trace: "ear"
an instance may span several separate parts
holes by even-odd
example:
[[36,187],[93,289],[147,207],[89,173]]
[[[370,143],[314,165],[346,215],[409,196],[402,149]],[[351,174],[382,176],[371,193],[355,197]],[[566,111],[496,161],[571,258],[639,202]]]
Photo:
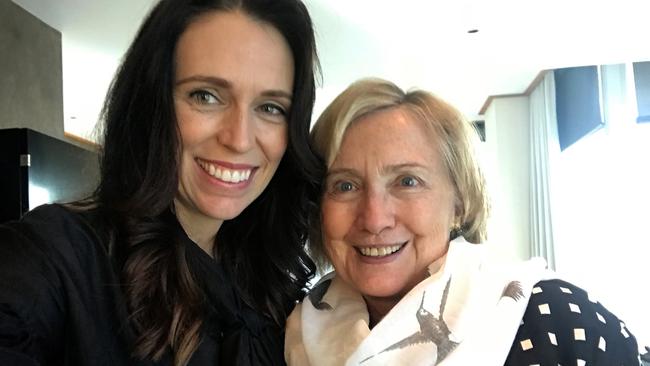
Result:
[[463,234],[463,213],[462,215],[463,210],[461,205],[457,199],[454,208],[454,213],[453,220],[451,223],[450,227],[449,240],[452,240]]
[[463,204],[457,195],[454,199],[454,220],[452,224],[452,227],[456,225],[461,226],[462,224],[464,213],[464,209]]

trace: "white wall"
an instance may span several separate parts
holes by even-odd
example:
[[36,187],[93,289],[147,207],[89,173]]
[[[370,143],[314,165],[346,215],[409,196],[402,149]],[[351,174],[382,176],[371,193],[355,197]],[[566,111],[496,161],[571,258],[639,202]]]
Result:
[[530,171],[529,132],[529,102],[526,96],[517,97],[501,97],[493,99],[485,114],[486,140],[478,150],[485,173],[492,206],[491,216],[488,226],[488,244],[491,255],[497,259],[507,261],[519,259],[526,259],[530,257],[529,232],[530,223],[529,182]]
[[97,141],[95,130],[98,121],[105,96],[113,76],[119,64],[120,59],[115,55],[103,53],[97,49],[93,49],[89,44],[70,39],[64,35],[63,40],[63,92],[64,114],[64,127],[65,131],[92,141]]

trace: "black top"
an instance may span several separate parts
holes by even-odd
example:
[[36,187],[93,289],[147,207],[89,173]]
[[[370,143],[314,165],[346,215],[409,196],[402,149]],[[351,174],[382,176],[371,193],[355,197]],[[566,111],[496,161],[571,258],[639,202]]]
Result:
[[639,366],[639,354],[636,340],[624,323],[583,290],[567,282],[560,280],[539,281],[535,286],[505,365],[527,365],[552,366],[562,365],[591,366]]
[[[27,214],[21,221],[0,225],[0,365],[172,365],[172,359],[169,351],[160,362],[139,361],[130,357],[131,345],[134,339],[113,258],[108,254],[105,241],[96,235],[91,214],[73,212],[59,205],[45,205]],[[185,245],[188,264],[194,276],[199,280],[206,295],[208,312],[202,330],[202,341],[188,365],[284,365],[283,354],[284,331],[269,319],[259,314],[243,303],[236,293],[231,280],[220,265],[187,237],[175,219],[174,224]]]

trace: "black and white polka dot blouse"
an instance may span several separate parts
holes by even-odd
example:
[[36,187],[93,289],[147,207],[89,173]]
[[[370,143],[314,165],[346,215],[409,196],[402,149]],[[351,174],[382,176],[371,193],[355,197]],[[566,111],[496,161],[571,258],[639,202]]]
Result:
[[530,300],[505,365],[524,366],[636,366],[640,364],[637,342],[624,323],[606,309],[583,290],[567,282],[559,280],[540,281],[534,286]]

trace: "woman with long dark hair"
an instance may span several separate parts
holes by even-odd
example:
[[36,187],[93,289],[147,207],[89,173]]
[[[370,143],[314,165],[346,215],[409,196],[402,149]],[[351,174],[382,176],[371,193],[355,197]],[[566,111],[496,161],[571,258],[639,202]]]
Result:
[[307,218],[321,166],[308,145],[309,124],[315,95],[314,72],[317,62],[311,19],[300,0],[161,0],[142,25],[112,83],[103,110],[103,136],[100,184],[90,199],[69,204],[40,206],[18,221],[0,226],[0,363],[15,365],[152,365],[253,365],[282,364],[283,330],[285,321],[316,268],[304,251],[308,225]]

